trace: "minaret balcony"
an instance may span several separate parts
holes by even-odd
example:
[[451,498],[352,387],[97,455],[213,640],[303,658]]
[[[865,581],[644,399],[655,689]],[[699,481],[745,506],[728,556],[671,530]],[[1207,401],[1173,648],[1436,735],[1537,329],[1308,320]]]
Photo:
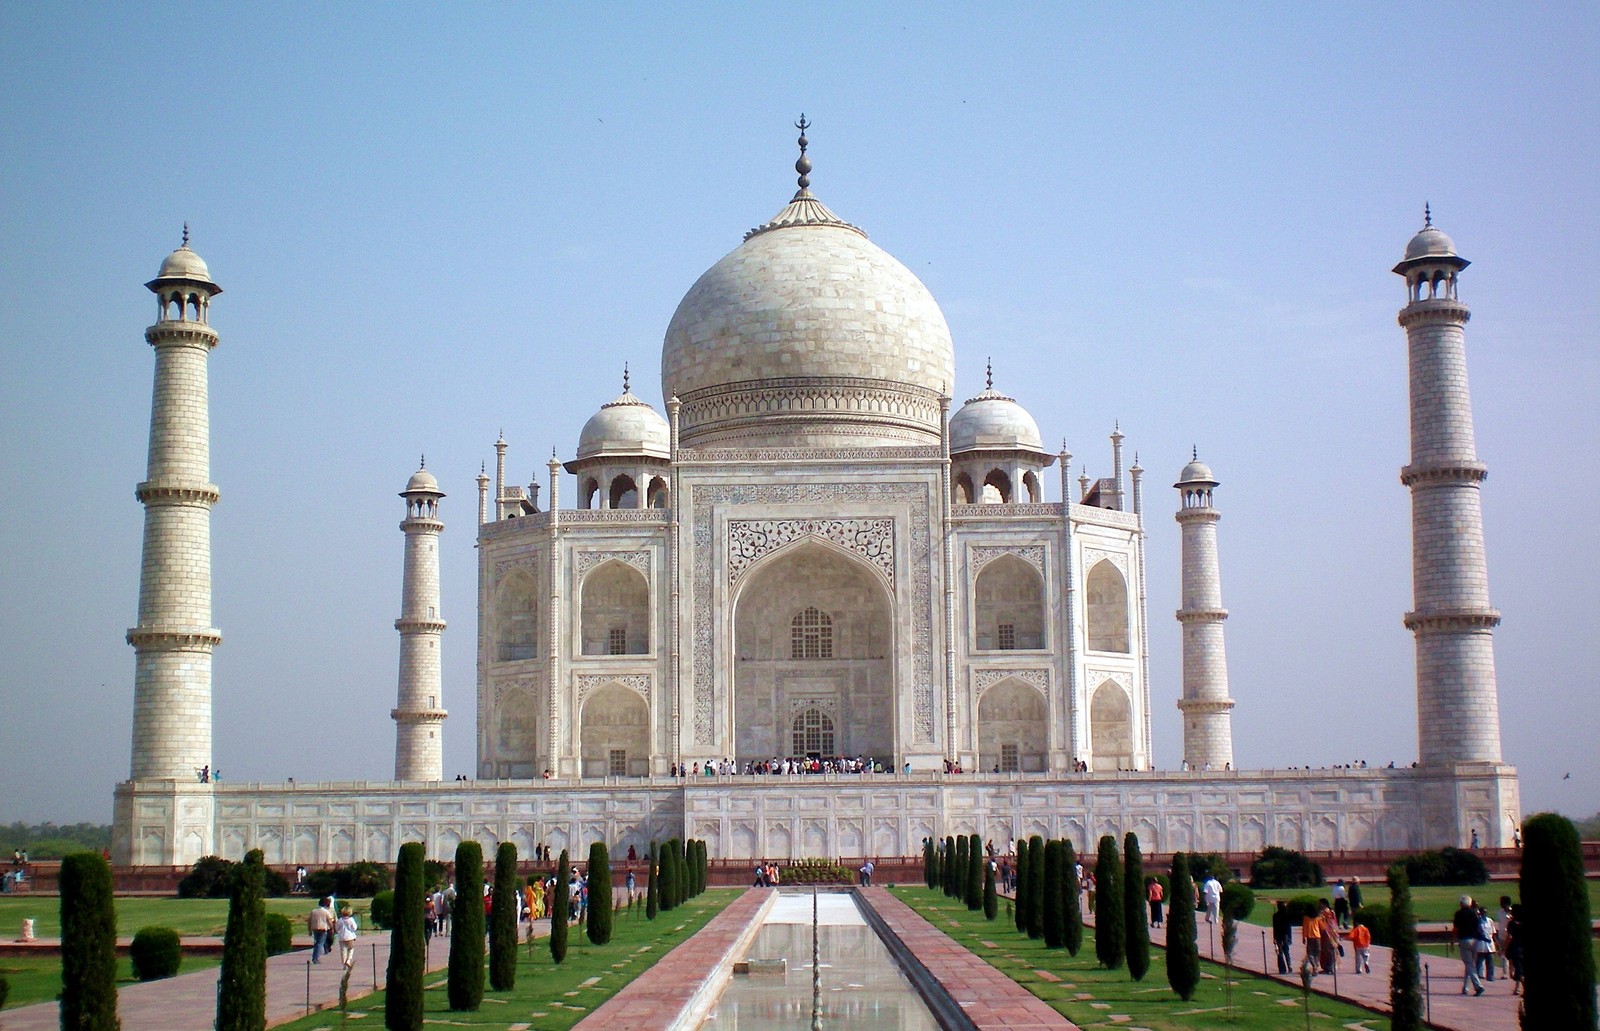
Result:
[[1480,483],[1487,478],[1487,464],[1476,461],[1456,461],[1440,463],[1417,463],[1405,466],[1400,473],[1401,483],[1406,486],[1417,486]]
[[136,487],[136,497],[142,504],[192,505],[215,505],[220,499],[220,491],[215,484],[197,484],[168,479],[158,479],[139,483]]
[[1175,614],[1177,620],[1181,623],[1212,622],[1221,622],[1226,620],[1229,614],[1228,610],[1221,608],[1211,609],[1180,609]]
[[1419,634],[1467,631],[1487,631],[1497,626],[1503,621],[1499,610],[1491,609],[1437,609],[1426,611],[1413,611],[1405,614],[1403,621],[1406,628]]
[[446,628],[446,623],[443,619],[411,618],[402,617],[395,620],[395,628],[402,633],[442,633]]
[[1457,299],[1431,298],[1408,303],[1399,313],[1398,322],[1403,327],[1408,327],[1415,323],[1427,321],[1452,321],[1464,323],[1470,320],[1470,310],[1467,305]]

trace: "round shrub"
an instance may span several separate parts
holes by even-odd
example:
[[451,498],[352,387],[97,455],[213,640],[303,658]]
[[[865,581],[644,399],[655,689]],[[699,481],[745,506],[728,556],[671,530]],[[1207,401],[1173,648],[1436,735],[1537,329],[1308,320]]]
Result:
[[1276,846],[1269,846],[1252,862],[1250,880],[1255,889],[1316,887],[1323,883],[1320,866],[1306,857],[1303,853]]
[[1255,903],[1254,892],[1241,882],[1230,882],[1223,887],[1220,906],[1220,911],[1236,921],[1246,921],[1253,910]]
[[1485,884],[1488,879],[1488,871],[1481,858],[1469,851],[1449,847],[1439,850],[1431,850],[1412,854],[1403,858],[1410,886],[1468,886]]
[[130,956],[135,976],[142,982],[171,977],[177,973],[181,964],[182,953],[179,935],[174,929],[154,926],[140,929],[131,941]]
[[1377,946],[1392,947],[1390,929],[1391,925],[1390,908],[1387,904],[1369,904],[1354,913],[1352,919],[1355,925],[1368,927],[1372,936],[1372,943]]
[[1319,898],[1309,895],[1300,895],[1289,899],[1287,909],[1289,917],[1294,924],[1299,924],[1305,917],[1316,915],[1319,911]]
[[179,898],[228,898],[231,892],[233,862],[214,856],[206,856],[198,860],[190,872],[178,883],[177,892]]
[[271,956],[286,953],[292,950],[293,927],[288,917],[282,914],[267,913],[264,924],[267,955]]
[[386,889],[374,895],[370,912],[370,920],[377,929],[388,930],[394,928],[394,907],[395,893],[393,889]]

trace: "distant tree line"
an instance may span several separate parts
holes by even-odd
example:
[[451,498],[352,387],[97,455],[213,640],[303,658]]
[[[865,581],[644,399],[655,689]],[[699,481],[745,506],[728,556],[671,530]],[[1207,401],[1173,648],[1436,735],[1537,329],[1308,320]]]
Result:
[[7,862],[15,850],[26,849],[30,859],[60,859],[69,854],[86,850],[97,851],[110,847],[112,830],[111,826],[86,823],[59,825],[47,821],[39,824],[26,824],[18,822],[0,826],[0,851]]

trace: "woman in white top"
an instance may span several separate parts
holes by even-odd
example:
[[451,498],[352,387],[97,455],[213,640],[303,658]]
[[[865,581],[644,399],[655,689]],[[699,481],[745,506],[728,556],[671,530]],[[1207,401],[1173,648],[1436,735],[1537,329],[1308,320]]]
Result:
[[340,911],[340,915],[336,923],[336,931],[341,950],[341,957],[343,965],[347,969],[353,967],[355,945],[358,935],[358,925],[350,907],[346,905]]

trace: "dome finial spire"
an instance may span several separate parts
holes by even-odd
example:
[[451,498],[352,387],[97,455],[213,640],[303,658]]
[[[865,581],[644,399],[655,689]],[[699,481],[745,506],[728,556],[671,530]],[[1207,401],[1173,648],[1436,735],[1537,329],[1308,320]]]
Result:
[[1432,227],[1431,216],[1431,204],[1425,201],[1425,208],[1424,206],[1425,218],[1424,229]]
[[184,248],[188,248],[190,240],[190,230],[188,222],[184,220],[182,232],[182,241],[181,246]]
[[1197,445],[1192,445],[1192,461],[1198,461]]
[[992,362],[992,358],[986,358],[986,389],[993,390]]
[[625,361],[624,367],[623,388],[623,393],[626,394],[630,392],[630,375],[628,363]]
[[808,140],[805,133],[811,124],[802,113],[799,119],[794,125],[801,132],[797,141],[800,151],[800,155],[795,164],[795,169],[798,174],[798,186],[801,192],[807,190],[809,186],[809,173],[812,169],[812,164],[807,155]]
[[419,468],[425,469],[426,465],[425,452],[420,457]]

